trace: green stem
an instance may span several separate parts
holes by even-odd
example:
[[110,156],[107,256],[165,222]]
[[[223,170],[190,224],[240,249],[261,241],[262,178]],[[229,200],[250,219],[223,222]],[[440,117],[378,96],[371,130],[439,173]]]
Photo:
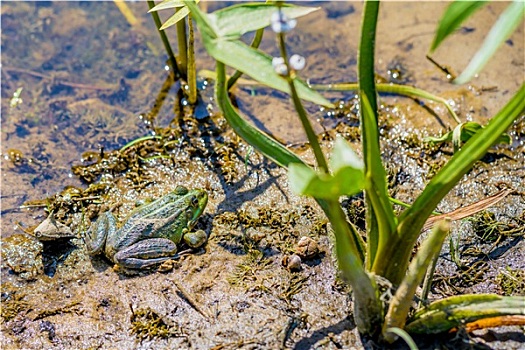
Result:
[[[367,1],[365,4],[361,21],[361,36],[359,44],[358,59],[359,95],[361,127],[361,143],[363,147],[363,158],[365,162],[365,172],[368,180],[372,180],[374,176],[377,178],[383,176],[380,174],[374,174],[374,158],[378,155],[374,154],[374,149],[379,149],[379,137],[377,132],[372,139],[367,136],[377,129],[377,95],[375,86],[374,67],[374,57],[375,37],[379,7],[379,2],[373,1]],[[368,238],[367,247],[367,258],[366,265],[369,270],[372,267],[376,258],[377,253],[381,238],[377,214],[374,210],[374,204],[371,197],[375,195],[373,186],[369,186],[368,190],[365,190],[366,216],[366,222]],[[364,111],[365,107],[365,100],[367,100],[370,112],[368,118]]]
[[194,45],[194,29],[191,14],[188,14],[188,26],[189,30],[188,47],[187,75],[189,91],[188,94],[188,104],[192,105],[196,104],[197,100],[197,90],[196,71],[196,67]]
[[[155,23],[156,27],[169,58],[170,65],[175,76],[182,76],[178,68],[177,62],[174,54],[168,39],[164,31],[160,29],[162,25],[160,18],[157,12],[151,12],[152,17]],[[148,5],[151,10],[155,5],[154,0],[148,0]]]
[[186,22],[185,18],[176,23],[177,33],[178,48],[179,56],[180,70],[183,75],[183,79],[186,80],[188,72],[188,58],[187,54],[188,52],[187,41]]
[[388,331],[389,328],[404,328],[405,323],[417,288],[421,282],[429,265],[440,252],[444,239],[449,231],[450,223],[444,220],[437,223],[429,236],[423,243],[415,257],[410,264],[408,271],[390,303],[388,311],[385,317],[385,321],[383,325],[383,336],[387,342],[391,343],[397,339],[396,335]]
[[381,327],[382,306],[379,300],[377,288],[372,278],[368,275],[363,267],[363,262],[356,253],[359,248],[355,244],[350,238],[352,237],[343,212],[338,201],[334,199],[330,200],[326,200],[329,210],[325,211],[333,228],[336,239],[336,251],[339,267],[343,273],[344,277],[352,287],[354,302],[354,319],[361,334],[372,336],[376,336]]
[[[411,86],[388,83],[390,84],[376,84],[376,88],[378,92],[386,93],[390,93],[407,96],[423,98],[432,101],[443,104],[449,113],[458,125],[461,121],[452,108],[444,98],[431,94],[426,91]],[[330,84],[326,85],[320,84],[313,84],[309,86],[318,91],[356,91],[360,88],[358,83],[340,83],[336,84]]]
[[295,88],[294,80],[291,74],[291,70],[289,65],[285,43],[285,38],[284,33],[278,33],[279,44],[281,56],[284,60],[287,67],[287,75],[284,77],[287,79],[290,89],[290,93],[296,110],[313,151],[319,168],[325,173],[329,173],[328,165],[325,157],[322,151],[316,135],[309,121],[305,110]]

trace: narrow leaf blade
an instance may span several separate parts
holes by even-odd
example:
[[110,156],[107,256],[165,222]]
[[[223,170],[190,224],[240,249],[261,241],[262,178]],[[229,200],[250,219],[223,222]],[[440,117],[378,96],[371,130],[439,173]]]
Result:
[[[239,37],[246,33],[269,26],[272,14],[278,10],[278,7],[272,4],[262,3],[248,3],[235,5],[216,11],[208,15],[210,19],[217,27],[219,36],[230,37]],[[313,12],[320,8],[307,7],[290,5],[285,5],[281,7],[282,12],[289,18],[297,18]]]
[[441,44],[443,40],[455,31],[461,24],[464,21],[474,13],[478,9],[485,4],[485,1],[455,1],[449,5],[442,17],[436,31],[435,36],[429,51],[431,53]]
[[496,51],[501,44],[506,40],[522,21],[525,14],[525,3],[521,0],[512,2],[498,19],[487,35],[481,47],[476,53],[462,73],[452,82],[456,84],[463,84],[471,80],[484,66]]
[[184,0],[165,0],[158,4],[148,11],[148,13],[151,12],[162,10],[166,9],[173,8],[183,7],[185,4],[184,5]]
[[189,13],[189,9],[186,7],[182,7],[163,24],[160,28],[160,30],[163,30],[174,25],[178,22],[186,17]]

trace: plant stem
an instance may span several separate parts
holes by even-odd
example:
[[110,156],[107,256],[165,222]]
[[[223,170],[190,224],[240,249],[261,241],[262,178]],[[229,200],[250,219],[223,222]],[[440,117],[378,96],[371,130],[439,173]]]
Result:
[[[187,80],[188,69],[187,64],[188,66],[188,53],[187,40],[186,23],[186,19],[181,19],[183,20],[178,21],[176,25],[177,31],[177,37],[179,57],[180,69],[182,73],[184,80]],[[179,12],[179,9],[175,10]]]
[[335,234],[336,240],[335,244],[339,267],[343,273],[344,277],[352,287],[354,302],[354,318],[359,331],[363,334],[373,336],[377,334],[381,327],[381,322],[382,308],[378,296],[377,287],[374,281],[366,272],[363,267],[363,262],[356,253],[360,248],[349,238],[353,237],[349,231],[349,226],[346,221],[345,217],[338,200],[326,200],[328,208],[325,212],[329,219]]
[[188,85],[189,89],[188,96],[188,104],[192,105],[196,104],[197,100],[197,90],[196,71],[196,67],[194,45],[194,29],[191,14],[188,14],[188,26],[189,30],[188,45],[188,52],[187,73]]
[[[164,31],[159,29],[162,25],[160,18],[157,12],[151,12],[152,17],[155,23],[156,27],[169,58],[170,65],[172,69],[174,76],[182,77],[178,67],[177,62],[175,57],[168,39]],[[155,5],[154,0],[148,0],[148,5],[151,10]]]
[[440,252],[444,239],[449,231],[450,225],[449,221],[444,220],[437,223],[429,236],[423,243],[415,257],[410,264],[408,271],[390,303],[388,311],[385,317],[385,321],[383,325],[383,336],[387,342],[391,343],[397,339],[396,335],[388,331],[389,328],[403,328],[405,324],[417,287],[421,282],[429,265]]
[[290,93],[296,110],[306,134],[315,156],[317,164],[321,171],[327,174],[329,173],[328,165],[325,157],[322,151],[316,135],[309,121],[303,105],[297,93],[289,64],[286,50],[284,33],[278,33],[279,44],[281,55],[285,62],[287,69],[287,73],[286,78],[290,87]]

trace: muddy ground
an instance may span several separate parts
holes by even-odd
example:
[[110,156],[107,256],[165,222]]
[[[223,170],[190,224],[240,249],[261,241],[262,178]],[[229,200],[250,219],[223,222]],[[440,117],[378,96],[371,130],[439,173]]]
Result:
[[[200,80],[201,105],[193,112],[183,105],[176,82],[162,101],[167,79],[163,49],[143,3],[129,4],[140,22],[131,27],[112,2],[11,2],[2,4],[2,225],[2,313],[2,349],[159,349],[245,349],[335,349],[363,348],[351,316],[352,300],[349,288],[338,277],[329,225],[314,201],[290,193],[285,172],[258,154],[232,134],[213,102],[213,82]],[[507,296],[524,294],[525,148],[525,120],[522,116],[509,131],[513,144],[495,147],[438,206],[439,211],[448,212],[508,188],[515,191],[488,211],[454,224],[451,237],[458,250],[454,263],[448,241],[443,249],[431,298],[473,292],[492,292]],[[449,99],[461,119],[486,123],[524,83],[524,30],[521,25],[470,86],[449,85],[442,73],[424,58],[445,3],[382,3],[377,42],[377,72],[387,80],[413,85]],[[100,212],[111,208],[121,218],[140,200],[159,197],[179,185],[204,188],[209,192],[209,203],[197,226],[209,234],[208,245],[154,271],[131,273],[117,269],[104,257],[88,257],[81,234]],[[443,105],[393,96],[381,97],[382,146],[389,175],[391,196],[411,203],[434,173],[453,154],[450,145],[431,147],[420,141],[427,135],[439,135],[455,125]],[[355,81],[361,4],[351,2],[314,2],[322,9],[300,21],[288,39],[290,51],[306,56],[308,64],[302,75],[315,83]],[[291,104],[284,95],[266,89],[243,87],[235,91],[236,103],[250,120],[285,143],[307,160],[311,160]],[[463,69],[505,4],[489,4],[438,50],[434,58],[458,71]],[[328,151],[336,134],[342,134],[358,148],[358,122],[353,94],[325,93],[339,107],[329,111],[306,105],[324,147]],[[417,340],[421,348],[516,349],[525,347],[522,327],[508,327]],[[45,207],[72,230],[74,238],[41,242],[25,233],[47,217]],[[283,258],[296,251],[299,238],[307,235],[319,245],[320,253],[303,261],[300,270],[292,272],[283,266]],[[342,204],[359,225],[361,199],[345,198]],[[198,68],[213,69],[213,62],[198,45]],[[271,33],[267,32],[261,48],[275,56],[278,51]],[[164,139],[150,139],[118,153],[129,141],[156,134]],[[11,107],[12,95],[21,86],[23,102]],[[18,207],[28,201],[32,208],[22,210]],[[222,5],[208,4],[210,11]],[[176,33],[167,31],[174,42]]]

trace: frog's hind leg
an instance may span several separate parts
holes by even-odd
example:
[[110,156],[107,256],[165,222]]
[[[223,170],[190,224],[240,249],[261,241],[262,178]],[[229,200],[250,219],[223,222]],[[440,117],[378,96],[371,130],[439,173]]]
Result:
[[134,269],[138,269],[147,268],[165,261],[171,258],[176,254],[177,250],[176,244],[169,240],[164,238],[153,238],[140,241],[122,250],[115,254],[113,260],[119,265],[125,268]]
[[96,222],[92,224],[90,228],[86,231],[84,235],[84,239],[86,246],[88,254],[92,255],[96,255],[102,252],[105,246],[107,236],[109,232],[116,230],[116,219],[110,212],[107,212],[100,215]]

